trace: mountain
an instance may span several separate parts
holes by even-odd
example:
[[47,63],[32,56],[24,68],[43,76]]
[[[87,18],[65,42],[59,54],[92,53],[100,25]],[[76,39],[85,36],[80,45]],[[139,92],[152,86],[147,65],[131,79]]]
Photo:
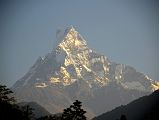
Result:
[[103,114],[93,119],[94,120],[117,120],[115,119],[120,118],[121,115],[125,115],[128,120],[156,120],[158,118],[159,110],[159,101],[158,103],[159,99],[159,90],[154,91],[151,95],[142,97],[124,106],[117,107],[117,108],[113,110]]
[[46,108],[50,113],[57,113],[61,112],[64,108],[68,107],[73,101],[77,99],[81,101],[85,110],[86,110],[90,117],[100,114],[104,112],[112,109],[120,105],[125,104],[140,97],[151,93],[155,90],[159,88],[159,82],[154,81],[144,74],[137,71],[134,68],[127,65],[112,62],[105,56],[96,52],[88,47],[87,43],[81,35],[72,27],[69,27],[65,30],[58,30],[56,36],[57,39],[53,47],[53,50],[49,53],[43,58],[39,57],[35,63],[25,75],[13,85],[12,89],[20,102],[27,101],[35,101],[39,104]]
[[28,106],[33,109],[33,112],[36,118],[38,118],[44,116],[51,115],[47,110],[40,105],[35,102],[20,102],[22,103],[18,103],[18,105],[23,107],[24,106]]

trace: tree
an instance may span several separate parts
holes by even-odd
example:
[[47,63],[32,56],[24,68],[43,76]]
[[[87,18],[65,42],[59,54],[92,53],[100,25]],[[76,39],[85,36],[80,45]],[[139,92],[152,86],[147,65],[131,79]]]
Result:
[[32,108],[28,105],[22,107],[23,116],[24,116],[26,120],[30,120],[30,119],[34,118],[33,108]]
[[64,109],[64,111],[62,115],[62,120],[86,120],[86,118],[84,114],[87,112],[85,111],[81,108],[82,106],[80,101],[76,100],[73,104],[74,105],[72,105],[68,108]]
[[14,96],[13,98],[11,95],[13,92],[9,89],[5,87],[7,86],[3,85],[0,85],[0,102],[4,102],[11,103],[15,102]]
[[126,116],[125,115],[121,115],[120,120],[127,120]]
[[22,112],[16,104],[14,103],[15,101],[14,97],[10,95],[13,93],[13,92],[4,85],[0,85],[0,119],[3,120],[9,120],[13,119],[20,120],[25,120],[23,116],[23,113]]

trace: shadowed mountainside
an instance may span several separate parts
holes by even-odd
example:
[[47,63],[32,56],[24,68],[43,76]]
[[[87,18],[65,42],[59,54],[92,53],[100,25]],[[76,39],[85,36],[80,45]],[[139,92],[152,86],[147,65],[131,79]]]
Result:
[[14,91],[15,95],[19,102],[29,102],[34,101],[44,107],[48,111],[53,114],[62,112],[63,109],[68,107],[75,100],[80,100],[83,104],[83,106],[89,115],[89,116],[93,116],[98,115],[104,112],[112,109],[123,104],[126,104],[142,96],[147,95],[151,93],[155,90],[159,88],[159,82],[153,80],[146,75],[137,71],[133,67],[123,64],[121,64],[110,61],[107,57],[103,55],[98,53],[92,49],[89,48],[86,41],[73,27],[70,27],[65,30],[57,32],[57,40],[51,52],[47,54],[44,58],[40,57],[25,75],[12,86],[12,90]]
[[47,110],[35,102],[28,102],[30,103],[26,102],[21,102],[23,103],[18,103],[18,105],[22,107],[25,106],[30,106],[33,110],[32,109],[34,116],[35,114],[35,118],[38,118],[44,116],[51,115]]
[[156,120],[158,119],[159,111],[159,90],[154,91],[151,95],[142,97],[124,106],[122,106],[118,107],[111,111],[103,114],[97,117],[93,118],[93,120],[115,120],[119,119],[121,115],[125,115],[127,119],[128,120]]

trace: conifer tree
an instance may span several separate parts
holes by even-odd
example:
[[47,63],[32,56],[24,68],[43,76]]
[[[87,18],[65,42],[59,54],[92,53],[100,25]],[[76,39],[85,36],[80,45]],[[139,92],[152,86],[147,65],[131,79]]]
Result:
[[32,108],[28,105],[22,107],[23,114],[26,120],[29,120],[34,118],[33,108]]
[[80,101],[77,100],[73,103],[74,104],[69,107],[70,108],[64,109],[64,111],[62,115],[62,120],[86,120],[86,118],[84,114],[87,112],[85,111],[81,108],[82,106]]
[[0,85],[0,102],[4,102],[11,103],[15,102],[14,96],[13,98],[11,95],[13,92],[4,85]]

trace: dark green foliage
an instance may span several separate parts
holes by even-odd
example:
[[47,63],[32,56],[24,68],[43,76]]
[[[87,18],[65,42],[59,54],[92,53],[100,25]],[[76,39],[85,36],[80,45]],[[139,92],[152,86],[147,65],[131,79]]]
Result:
[[[9,89],[5,87],[7,86],[1,85],[0,86],[0,120],[12,120],[10,119],[19,120],[35,120],[35,116],[34,118],[33,109],[27,105],[20,107],[16,104],[13,104],[15,101],[14,97],[13,97],[9,94],[14,93]],[[65,111],[61,114],[59,114],[52,116],[47,116],[41,117],[37,119],[36,120],[82,120],[86,120],[86,118],[84,114],[87,112],[85,111],[81,108],[82,106],[80,101],[76,100],[69,108],[63,110]]]
[[14,93],[9,89],[5,87],[7,86],[1,85],[0,86],[0,120],[30,120],[34,119],[33,117],[33,113],[31,108],[28,106],[20,107],[17,105],[12,103],[16,102],[15,101],[14,97],[13,97],[9,94]]
[[20,108],[15,105],[5,102],[1,102],[0,105],[0,120],[25,120],[22,112],[22,111],[19,109]]
[[[24,107],[20,107],[17,105],[12,103],[15,101],[14,97],[11,97],[10,94],[13,93],[10,89],[6,88],[6,86],[0,85],[0,120],[8,120],[12,119],[19,120],[34,120],[35,118],[34,119],[33,109],[27,105],[23,106]],[[80,101],[76,100],[69,108],[66,109],[65,108],[63,113],[59,115],[50,116],[46,116],[38,118],[37,120],[86,120],[86,118],[84,114],[87,112],[85,111],[81,108],[82,106]]]
[[74,105],[72,105],[68,108],[64,109],[63,113],[61,114],[57,114],[53,116],[46,116],[38,118],[37,120],[86,120],[86,118],[84,114],[87,112],[85,111],[81,108],[82,106],[80,101],[76,100],[73,104]]
[[86,118],[84,114],[87,112],[85,111],[81,108],[82,106],[80,101],[77,100],[73,103],[74,104],[69,107],[70,108],[64,109],[64,111],[62,115],[62,120],[86,120]]
[[5,87],[7,86],[3,85],[0,85],[0,102],[4,102],[11,103],[15,102],[14,96],[13,98],[11,95],[13,92],[9,89]]
[[17,105],[13,104],[15,101],[14,97],[11,97],[11,93],[14,93],[9,89],[5,87],[7,86],[1,85],[0,86],[0,120],[8,120],[13,119],[20,120],[24,120],[23,114],[22,112]]

